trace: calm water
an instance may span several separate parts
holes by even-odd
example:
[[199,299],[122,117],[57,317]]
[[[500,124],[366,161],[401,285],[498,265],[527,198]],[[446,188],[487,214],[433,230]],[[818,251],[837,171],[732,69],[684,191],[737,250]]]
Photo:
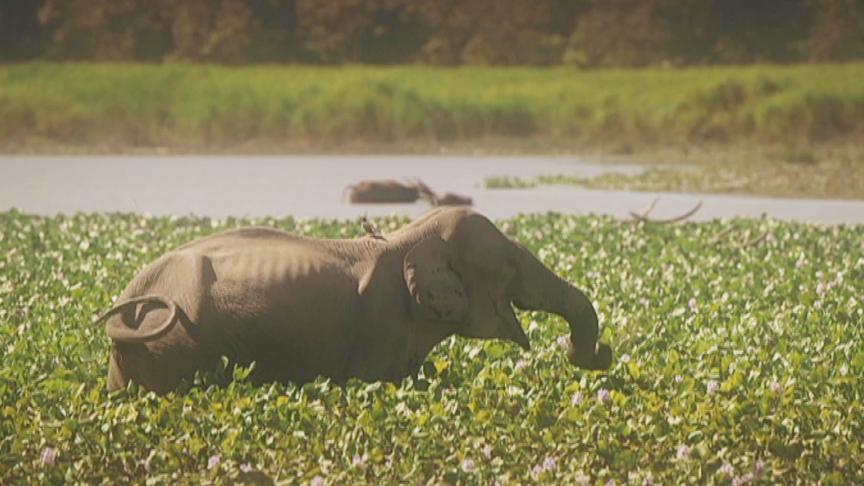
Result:
[[484,190],[481,183],[486,176],[503,175],[527,177],[543,174],[566,174],[588,176],[610,171],[635,172],[639,167],[589,163],[564,157],[381,156],[0,156],[0,212],[14,207],[24,212],[47,215],[79,212],[137,212],[155,215],[258,216],[279,216],[343,218],[392,214],[419,215],[429,209],[426,203],[386,205],[353,205],[342,199],[345,186],[364,179],[387,179],[420,178],[438,193],[453,192],[474,197],[475,209],[495,219],[522,213],[553,211],[576,214],[609,214],[626,219],[630,211],[642,211],[658,194],[662,198],[651,216],[662,217],[684,212],[701,199],[704,207],[691,219],[702,220],[728,216],[760,217],[764,212],[770,217],[829,223],[864,223],[864,201],[844,200],[817,200],[591,190],[567,186],[547,186],[516,190]]

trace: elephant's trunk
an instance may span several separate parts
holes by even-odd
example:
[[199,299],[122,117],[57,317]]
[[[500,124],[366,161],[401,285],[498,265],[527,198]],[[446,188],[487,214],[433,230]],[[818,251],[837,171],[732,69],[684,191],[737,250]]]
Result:
[[568,322],[571,333],[567,349],[568,358],[571,364],[584,368],[594,370],[608,369],[611,364],[612,356],[611,347],[598,341],[599,332],[597,314],[592,303],[582,291],[559,277],[547,268],[530,252],[517,244],[519,251],[517,259],[519,275],[513,301],[517,308],[528,310],[538,310],[550,312],[560,315]]

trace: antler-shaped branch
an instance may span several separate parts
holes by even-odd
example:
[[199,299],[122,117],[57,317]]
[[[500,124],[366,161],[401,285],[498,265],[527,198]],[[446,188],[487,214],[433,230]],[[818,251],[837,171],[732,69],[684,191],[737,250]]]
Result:
[[427,200],[434,205],[438,198],[437,194],[427,185],[418,178],[415,177],[412,182],[413,187],[417,190],[419,197]]
[[659,201],[659,197],[653,201],[645,211],[641,214],[631,211],[630,214],[634,221],[655,224],[670,224],[682,221],[690,217],[694,214],[701,208],[702,204],[701,200],[690,210],[680,215],[671,218],[663,219],[655,219],[647,217]]
[[706,244],[708,246],[714,246],[720,243],[726,237],[734,232],[736,228],[733,226],[728,226],[728,227],[720,231],[711,238]]
[[735,248],[738,249],[742,249],[756,246],[758,245],[767,239],[770,233],[770,230],[766,230],[759,235],[749,240],[742,243]]

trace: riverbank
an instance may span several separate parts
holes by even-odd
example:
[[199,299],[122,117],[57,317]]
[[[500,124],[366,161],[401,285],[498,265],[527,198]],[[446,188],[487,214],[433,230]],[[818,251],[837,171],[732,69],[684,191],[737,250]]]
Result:
[[131,153],[154,151],[165,153],[237,153],[356,152],[363,147],[394,147],[400,153],[436,153],[435,148],[493,147],[525,153],[544,149],[569,152],[599,146],[613,152],[628,152],[643,146],[715,143],[767,143],[801,147],[840,140],[861,140],[864,130],[864,63],[778,66],[768,65],[676,69],[580,70],[569,68],[490,68],[264,66],[240,67],[180,64],[78,63],[74,64],[30,63],[0,66],[0,152]]

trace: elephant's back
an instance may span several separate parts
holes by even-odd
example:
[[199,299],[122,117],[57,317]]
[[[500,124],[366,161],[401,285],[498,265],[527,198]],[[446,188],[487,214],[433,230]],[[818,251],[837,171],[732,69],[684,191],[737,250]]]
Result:
[[146,266],[132,279],[121,296],[121,300],[148,295],[156,295],[173,300],[194,320],[202,314],[223,318],[273,315],[287,304],[318,305],[321,297],[352,288],[355,294],[357,284],[345,267],[327,246],[317,240],[301,237],[269,228],[244,228],[228,231],[196,240],[163,255]]
[[334,253],[326,241],[294,236],[280,231],[263,228],[251,228],[226,233],[179,250],[178,254],[191,254],[205,260],[212,276],[206,292],[213,313],[236,322],[242,321],[264,326],[275,325],[282,327],[300,323],[325,325],[325,321],[341,323],[347,308],[356,306],[358,282],[345,262]]
[[278,229],[266,227],[246,227],[228,230],[211,235],[205,236],[189,242],[175,249],[175,252],[194,250],[205,253],[209,251],[227,246],[250,244],[267,244],[272,245],[314,241],[309,238],[297,235]]

